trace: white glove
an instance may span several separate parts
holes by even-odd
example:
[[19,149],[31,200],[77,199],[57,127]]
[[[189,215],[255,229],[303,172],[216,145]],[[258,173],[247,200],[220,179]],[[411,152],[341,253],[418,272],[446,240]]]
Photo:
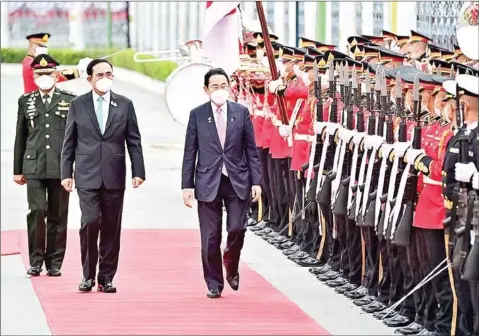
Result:
[[365,133],[363,132],[361,133],[356,133],[353,138],[353,143],[357,146],[359,146],[361,142],[365,137]]
[[367,149],[373,149],[373,148],[377,149],[383,144],[384,140],[382,137],[375,135],[371,135],[373,136],[366,136],[365,144]]
[[400,158],[403,157],[406,151],[410,146],[410,143],[406,142],[397,142],[393,144],[393,147],[395,155]]
[[281,78],[278,79],[273,81],[272,80],[269,84],[269,90],[271,93],[275,93],[279,86],[283,85],[283,82]]
[[[474,189],[479,190],[479,173],[476,172],[473,176],[472,185]],[[479,237],[478,238],[479,240]]]
[[466,164],[458,163],[455,164],[455,177],[456,181],[462,182],[466,182],[466,183],[470,182],[472,175],[477,172],[477,168],[475,167],[474,163],[470,162]]
[[347,129],[343,128],[339,130],[339,138],[346,143],[349,143],[354,134],[353,132]]
[[420,155],[425,153],[423,149],[408,149],[405,154],[406,162],[412,165],[414,165],[415,161]]
[[89,63],[94,59],[87,57],[86,58],[82,58],[77,65],[77,67],[79,74],[81,78],[86,78],[87,76],[86,70]]
[[338,123],[329,123],[327,127],[329,128],[327,130],[328,134],[333,135],[335,134],[336,130],[338,130],[340,126]]
[[279,134],[283,137],[289,137],[291,135],[292,131],[292,126],[288,125],[282,125],[280,126],[279,127]]
[[315,134],[321,134],[326,126],[327,125],[323,122],[315,122],[313,126],[313,127]]
[[394,145],[385,143],[381,145],[382,158],[383,157],[389,157],[390,154],[393,149],[393,146]]

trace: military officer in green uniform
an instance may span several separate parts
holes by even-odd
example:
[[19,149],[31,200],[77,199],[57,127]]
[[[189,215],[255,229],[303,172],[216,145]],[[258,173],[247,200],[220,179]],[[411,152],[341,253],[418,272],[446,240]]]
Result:
[[67,225],[69,194],[61,185],[60,176],[60,158],[69,106],[71,101],[75,98],[74,94],[56,88],[58,61],[46,54],[40,54],[34,58],[31,64],[34,74],[35,82],[39,89],[21,96],[18,101],[18,111],[14,149],[14,181],[20,185],[26,184],[28,204],[30,212],[27,216],[28,240],[30,268],[26,274],[33,276],[39,276],[44,262],[48,276],[62,276],[60,271],[63,261],[66,248]]

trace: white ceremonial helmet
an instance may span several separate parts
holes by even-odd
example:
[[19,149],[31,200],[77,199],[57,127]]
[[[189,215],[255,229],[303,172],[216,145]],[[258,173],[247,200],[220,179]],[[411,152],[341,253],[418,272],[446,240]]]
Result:
[[456,27],[456,32],[458,44],[464,55],[470,59],[475,60],[479,59],[479,1],[468,1],[462,6],[458,16]]

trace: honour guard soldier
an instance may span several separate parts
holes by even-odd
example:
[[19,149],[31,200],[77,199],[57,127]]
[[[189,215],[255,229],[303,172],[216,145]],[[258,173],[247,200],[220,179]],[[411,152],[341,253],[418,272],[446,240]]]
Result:
[[27,184],[27,196],[30,212],[27,217],[29,257],[30,267],[27,274],[33,276],[39,276],[44,262],[49,276],[59,276],[65,253],[66,246],[68,207],[69,195],[61,185],[60,180],[60,155],[64,137],[65,128],[70,102],[75,96],[71,93],[56,88],[57,76],[56,67],[60,64],[48,54],[40,54],[34,58],[31,64],[33,71],[36,85],[39,89],[21,96],[18,101],[18,111],[15,142],[14,147],[14,181],[20,185]]
[[[476,157],[478,142],[477,137],[478,131],[477,124],[478,126],[479,78],[468,75],[462,75],[457,77],[457,81],[445,81],[444,86],[448,93],[460,95],[456,99],[459,103],[454,114],[452,113],[453,120],[463,120],[464,125],[458,125],[454,135],[448,143],[446,156],[443,167],[443,192],[445,205],[448,215],[455,211],[460,211],[455,201],[456,195],[455,187],[459,181],[465,182],[468,190],[472,189],[471,180],[472,175],[464,176],[468,172],[461,169],[465,166],[458,165],[461,139],[465,137],[467,150],[466,156],[469,162],[476,162]],[[450,255],[449,253],[449,261],[453,263],[452,271],[454,278],[454,282],[457,296],[454,300],[453,304],[457,305],[458,314],[457,315],[457,335],[477,335],[479,330],[474,330],[474,310],[478,310],[477,283],[474,287],[467,281],[461,279],[461,272],[454,261],[453,255],[459,254],[463,244],[459,244],[460,239],[456,239]],[[454,234],[454,228],[458,223],[451,223],[452,236]],[[460,113],[460,118],[457,118],[457,113]],[[456,84],[458,89],[456,92]],[[469,176],[469,180],[465,179]]]
[[[35,82],[35,80],[31,64],[36,55],[47,54],[48,48],[48,42],[51,34],[47,33],[37,33],[26,36],[26,38],[29,42],[28,49],[28,53],[22,62],[22,74],[24,85],[24,93],[30,93],[39,89]],[[84,59],[79,62],[76,68],[61,69],[57,75],[57,82],[61,82],[78,78],[80,77],[80,73],[85,72],[87,64]]]

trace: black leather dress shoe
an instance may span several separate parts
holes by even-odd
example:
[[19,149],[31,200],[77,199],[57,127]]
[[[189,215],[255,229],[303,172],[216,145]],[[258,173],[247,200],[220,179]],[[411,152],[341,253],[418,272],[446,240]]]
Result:
[[273,239],[277,237],[281,237],[281,235],[277,232],[273,231],[267,234],[262,236],[263,239],[266,240]]
[[338,277],[338,278],[331,280],[326,281],[325,284],[330,287],[334,288],[337,287],[344,285],[348,283],[347,280],[342,277]]
[[281,249],[286,250],[284,249],[289,249],[295,246],[296,246],[294,242],[290,241],[288,241],[286,242],[281,244],[280,247]]
[[111,281],[108,281],[104,283],[103,284],[99,282],[97,289],[99,292],[110,293],[116,293],[117,291],[116,287],[114,286],[113,285]]
[[356,284],[347,283],[343,285],[336,288],[335,287],[335,292],[340,293],[338,294],[343,294],[346,292],[354,290],[358,288],[358,285]]
[[376,301],[376,298],[373,296],[367,295],[359,299],[354,300],[353,303],[357,306],[364,306],[370,304],[375,301]]
[[207,293],[207,297],[210,298],[214,299],[215,298],[220,298],[221,296],[221,291],[217,289],[212,289]]
[[441,336],[438,333],[431,331],[426,330],[428,329],[424,329],[417,334],[417,335],[434,336]]
[[60,277],[62,274],[60,270],[58,269],[57,269],[52,268],[47,271],[47,276],[56,277]]
[[91,279],[87,279],[83,278],[78,288],[79,291],[82,292],[91,292],[93,287],[95,286],[95,281]]
[[323,266],[316,268],[311,269],[309,270],[312,274],[317,275],[325,273],[331,270],[331,266],[328,264],[324,264]]
[[416,335],[423,331],[425,329],[424,326],[421,325],[415,322],[412,322],[412,323],[404,327],[397,329],[396,329],[394,333],[397,335]]
[[294,261],[295,260],[300,260],[305,259],[309,257],[310,257],[308,253],[303,251],[299,251],[294,254],[288,256],[289,259]]
[[258,223],[255,226],[251,226],[250,229],[250,231],[254,231],[253,232],[262,230],[267,227],[267,223],[266,221],[262,221]]
[[337,278],[341,275],[339,274],[341,273],[330,270],[328,272],[321,274],[319,274],[316,278],[319,280],[324,282],[325,281],[332,280]]
[[41,274],[42,270],[41,266],[31,266],[27,271],[27,275],[34,276],[39,276]]
[[263,230],[255,231],[254,233],[259,236],[262,236],[270,234],[272,231],[273,233],[273,229],[269,228],[265,227],[267,228],[261,229]]
[[344,295],[349,298],[355,300],[363,297],[367,295],[368,293],[368,289],[362,286],[359,287],[359,288],[353,291],[347,292]]
[[309,267],[320,266],[321,264],[319,261],[314,258],[310,257],[307,258],[299,260],[295,260],[295,263],[303,267]]
[[257,223],[257,221],[252,218],[248,218],[247,222],[247,226],[249,227],[251,226],[255,226]]
[[296,245],[288,249],[283,250],[282,252],[283,254],[288,256],[294,254],[299,251],[300,251],[300,246]]
[[388,309],[384,309],[384,310],[377,312],[373,314],[373,317],[380,320],[386,317],[387,314],[387,318],[390,318],[399,314],[398,313],[396,310],[389,311],[388,313]]
[[409,325],[411,322],[412,321],[408,318],[404,316],[397,314],[399,315],[394,316],[390,318],[384,319],[384,324],[385,324],[389,327],[403,327]]
[[234,276],[227,276],[226,279],[231,288],[235,291],[237,291],[239,288],[239,275],[238,273]]
[[384,304],[380,302],[375,300],[368,304],[361,307],[362,310],[367,313],[373,313],[384,310],[384,309],[388,307]]
[[279,244],[285,243],[289,241],[287,237],[283,236],[276,236],[273,241],[273,243],[281,243]]

